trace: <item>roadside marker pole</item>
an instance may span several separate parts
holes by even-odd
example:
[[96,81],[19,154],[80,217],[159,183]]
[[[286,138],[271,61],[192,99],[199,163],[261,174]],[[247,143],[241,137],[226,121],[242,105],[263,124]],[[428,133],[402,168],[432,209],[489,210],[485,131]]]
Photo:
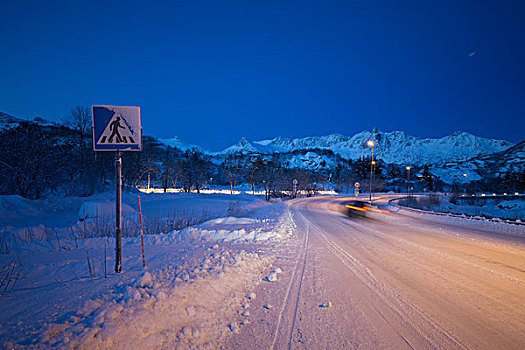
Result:
[[143,237],[143,229],[142,218],[141,207],[140,196],[138,196],[139,215],[140,219],[140,231],[141,235],[142,253],[143,267],[145,267],[146,266],[145,261],[144,242]]

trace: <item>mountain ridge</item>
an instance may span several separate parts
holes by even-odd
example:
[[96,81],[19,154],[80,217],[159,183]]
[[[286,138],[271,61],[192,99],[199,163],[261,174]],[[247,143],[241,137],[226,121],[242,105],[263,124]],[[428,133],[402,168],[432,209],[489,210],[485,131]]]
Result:
[[387,163],[413,165],[433,164],[437,165],[451,162],[466,161],[475,157],[500,152],[512,147],[513,143],[503,140],[491,139],[479,137],[469,133],[460,131],[440,138],[422,138],[408,135],[402,131],[382,132],[375,129],[371,131],[363,131],[352,136],[346,136],[336,133],[323,136],[314,136],[294,139],[279,137],[273,139],[249,142],[244,136],[239,142],[219,152],[209,153],[215,155],[227,155],[233,153],[242,153],[246,154],[253,153],[267,154],[278,153],[288,153],[300,150],[325,149],[333,152],[346,159],[356,159],[371,156],[372,149],[366,144],[370,140],[374,141],[374,157]]

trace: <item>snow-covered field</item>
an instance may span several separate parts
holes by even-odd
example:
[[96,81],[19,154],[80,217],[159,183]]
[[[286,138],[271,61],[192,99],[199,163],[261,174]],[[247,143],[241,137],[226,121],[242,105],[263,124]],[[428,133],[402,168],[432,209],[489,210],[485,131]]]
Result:
[[[251,290],[273,271],[271,254],[257,254],[258,245],[287,238],[286,205],[281,203],[270,205],[258,197],[246,195],[202,194],[140,194],[145,222],[168,221],[176,213],[202,223],[164,233],[145,235],[146,268],[142,267],[141,243],[138,226],[129,226],[128,237],[123,238],[123,274],[113,273],[115,239],[106,235],[98,237],[100,230],[84,231],[86,226],[103,226],[112,236],[111,197],[109,193],[90,198],[61,198],[31,201],[15,196],[0,197],[0,205],[5,251],[0,255],[1,283],[0,346],[7,348],[29,347],[132,348],[196,348],[215,348],[222,338],[242,327],[244,321],[236,318],[249,315],[249,301],[256,297]],[[128,221],[135,222],[138,207],[137,194],[125,193],[124,202],[128,207]],[[88,218],[78,222],[78,215]],[[99,214],[102,218],[90,217]]]

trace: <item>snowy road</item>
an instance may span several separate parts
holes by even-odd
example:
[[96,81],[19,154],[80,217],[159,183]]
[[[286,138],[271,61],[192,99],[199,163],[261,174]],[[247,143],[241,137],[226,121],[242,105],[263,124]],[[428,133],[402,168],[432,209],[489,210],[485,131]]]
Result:
[[224,348],[294,349],[298,348],[329,349],[432,349],[524,349],[525,342],[525,238],[484,230],[453,221],[440,223],[429,216],[415,217],[398,213],[382,214],[366,219],[348,218],[336,209],[340,207],[337,199],[309,199],[298,201],[289,206],[290,227],[294,227],[294,239],[279,248],[275,247],[276,263],[283,271],[278,282],[259,285],[256,301],[252,303],[251,324],[227,339]]

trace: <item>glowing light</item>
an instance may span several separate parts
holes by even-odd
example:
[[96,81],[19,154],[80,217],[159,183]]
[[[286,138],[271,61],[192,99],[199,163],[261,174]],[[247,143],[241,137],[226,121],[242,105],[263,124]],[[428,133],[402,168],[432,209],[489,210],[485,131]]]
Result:
[[346,205],[347,208],[355,210],[360,211],[366,212],[367,210],[366,206],[365,208],[362,208],[349,205]]
[[346,205],[344,206],[350,209],[365,212],[369,211],[373,211],[383,213],[391,213],[387,210],[379,209],[380,208],[368,207],[358,207],[350,205]]
[[406,170],[410,171],[411,167],[409,165],[408,167],[407,165]]
[[369,146],[374,146],[374,141],[370,140],[367,142],[368,147]]

